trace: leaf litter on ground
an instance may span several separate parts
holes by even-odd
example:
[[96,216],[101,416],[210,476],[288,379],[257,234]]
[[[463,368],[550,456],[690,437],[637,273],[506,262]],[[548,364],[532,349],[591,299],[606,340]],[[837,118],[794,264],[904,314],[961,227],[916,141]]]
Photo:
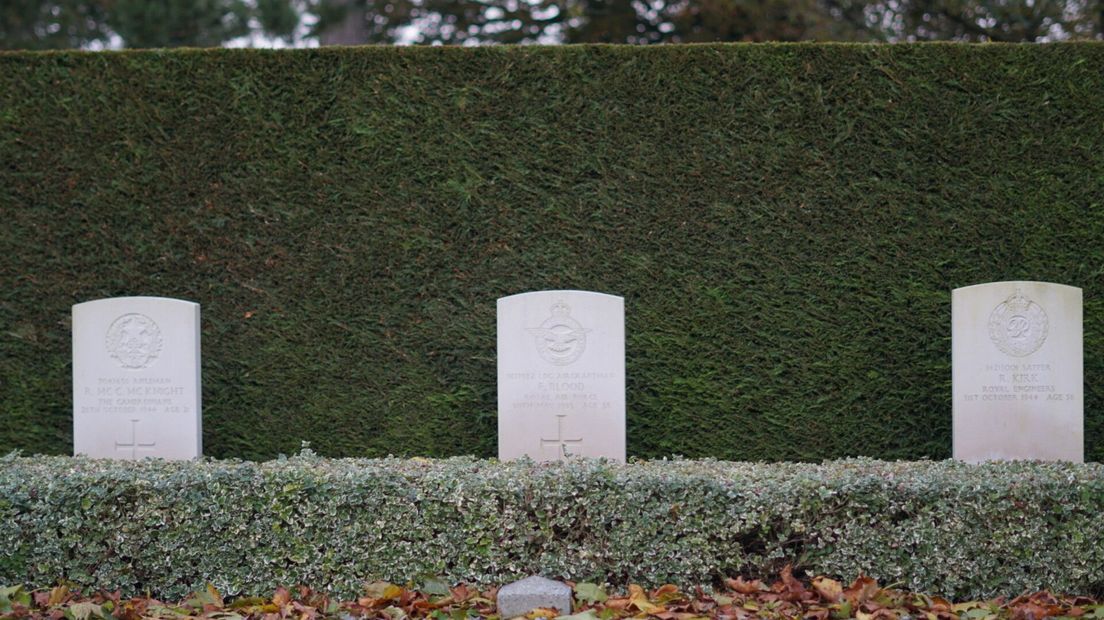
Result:
[[[741,578],[725,579],[723,587],[710,593],[699,587],[688,593],[671,584],[650,590],[631,584],[625,592],[609,594],[604,586],[591,583],[572,583],[576,602],[573,610],[534,609],[523,617],[527,620],[737,620],[764,619],[839,620],[851,618],[868,620],[1104,620],[1104,603],[1087,596],[1060,596],[1045,591],[1004,599],[952,603],[942,597],[883,587],[870,577],[861,576],[848,585],[821,575],[804,582],[796,577],[788,565],[773,584]],[[124,598],[118,593],[101,592],[85,596],[69,585],[31,591],[19,586],[0,588],[0,620],[474,620],[479,619],[500,620],[495,603],[497,589],[482,590],[462,584],[451,587],[439,579],[429,579],[420,586],[375,582],[366,585],[363,596],[351,601],[339,601],[304,586],[293,589],[279,588],[269,596],[241,597],[228,601],[211,584],[175,605],[147,597]]]

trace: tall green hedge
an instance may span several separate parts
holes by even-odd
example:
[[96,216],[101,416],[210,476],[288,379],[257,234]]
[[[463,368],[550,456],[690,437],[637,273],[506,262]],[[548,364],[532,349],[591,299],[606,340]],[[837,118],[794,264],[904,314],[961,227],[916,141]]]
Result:
[[950,451],[950,289],[1005,278],[1055,281],[1085,288],[1086,455],[1099,460],[1104,447],[1104,43],[1024,46],[906,45],[745,45],[448,49],[344,48],[317,50],[0,54],[0,448],[61,454],[70,451],[69,307],[75,302],[134,293],[198,300],[203,306],[204,441],[208,455],[260,458],[295,450],[304,439],[325,455],[493,455],[495,451],[495,299],[503,295],[548,288],[580,288],[626,297],[629,454],[648,457],[671,454],[739,459],[816,459],[860,454],[891,458],[946,457]]

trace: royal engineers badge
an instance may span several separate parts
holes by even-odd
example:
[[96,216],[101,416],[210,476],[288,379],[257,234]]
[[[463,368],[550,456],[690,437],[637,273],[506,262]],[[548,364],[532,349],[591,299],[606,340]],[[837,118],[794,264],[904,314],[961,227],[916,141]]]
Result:
[[1018,290],[995,308],[990,315],[988,324],[990,337],[994,344],[1005,354],[1016,357],[1022,357],[1032,354],[1042,346],[1048,335],[1048,318],[1045,312],[1040,306],[1023,295],[1022,290]]
[[592,330],[583,328],[577,321],[570,316],[570,308],[562,301],[556,301],[551,308],[551,316],[537,328],[527,328],[528,332],[534,335],[538,353],[543,360],[559,366],[563,366],[576,362],[586,349],[586,333]]
[[135,312],[120,317],[111,324],[106,335],[106,350],[124,368],[135,369],[146,368],[159,355],[163,343],[159,327],[150,317]]

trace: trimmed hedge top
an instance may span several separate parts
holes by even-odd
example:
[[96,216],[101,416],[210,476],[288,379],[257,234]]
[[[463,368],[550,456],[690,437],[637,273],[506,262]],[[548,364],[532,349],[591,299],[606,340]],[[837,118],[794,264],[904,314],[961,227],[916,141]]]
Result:
[[584,460],[547,464],[451,459],[329,460],[307,455],[274,462],[119,462],[64,458],[0,458],[0,583],[46,586],[63,577],[82,585],[176,599],[211,582],[226,594],[254,593],[300,582],[327,588],[343,597],[355,596],[365,582],[380,579],[399,583],[431,577],[488,585],[532,574],[625,585],[708,584],[733,575],[770,577],[788,562],[809,573],[851,578],[860,570],[884,583],[969,599],[1047,589],[1088,594],[1104,593],[1104,468],[1100,465],[1009,463],[973,466],[951,461],[896,463],[854,460],[822,464],[756,464],[709,461],[640,462],[625,465]]
[[314,50],[0,54],[0,448],[68,454],[71,438],[69,309],[73,303],[122,294],[160,295],[198,301],[203,305],[204,446],[208,455],[262,458],[295,451],[303,439],[330,456],[496,454],[494,300],[504,295],[549,288],[577,288],[625,296],[629,454],[808,460],[854,455],[912,459],[950,455],[950,289],[1007,278],[1052,281],[1085,288],[1086,458],[1104,457],[1104,204],[1104,44],[1047,45],[751,45],[442,49],[367,48]]

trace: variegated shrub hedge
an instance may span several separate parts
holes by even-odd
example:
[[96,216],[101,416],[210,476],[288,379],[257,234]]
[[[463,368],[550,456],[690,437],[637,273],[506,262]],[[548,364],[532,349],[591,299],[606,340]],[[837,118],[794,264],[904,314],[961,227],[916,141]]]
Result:
[[807,572],[851,578],[861,572],[905,588],[974,598],[1046,588],[1083,594],[1104,592],[1104,471],[1100,465],[1012,463],[972,466],[956,462],[889,462],[849,460],[820,464],[757,464],[710,461],[658,461],[624,464],[582,460],[561,464],[507,463],[469,458],[348,460],[323,459],[307,453],[271,462],[110,462],[66,457],[0,458],[0,584],[49,585],[62,578],[84,585],[175,598],[211,582],[224,593],[257,592],[280,585],[307,584],[354,596],[368,579],[403,582],[429,576],[482,584],[498,583],[528,574],[625,584],[709,584],[731,575],[766,576],[788,562]]

